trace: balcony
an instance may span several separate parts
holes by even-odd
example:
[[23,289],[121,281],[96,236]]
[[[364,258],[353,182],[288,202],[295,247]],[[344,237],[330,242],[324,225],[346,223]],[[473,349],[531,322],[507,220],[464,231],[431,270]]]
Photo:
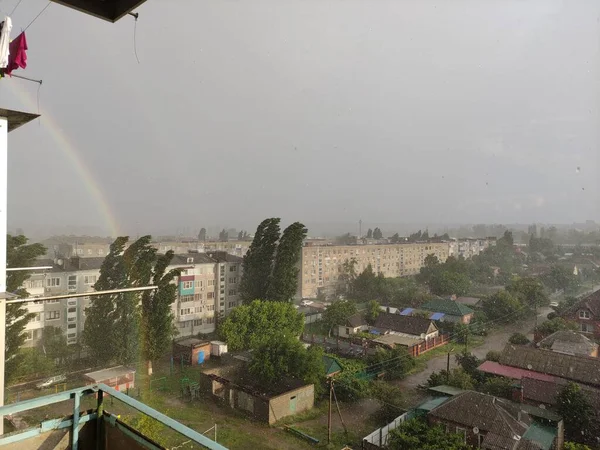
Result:
[[[140,449],[159,449],[163,448],[106,410],[107,404],[104,398],[110,396],[179,433],[188,446],[198,445],[204,448],[219,450],[227,450],[223,446],[142,403],[104,384],[97,384],[0,407],[0,416],[8,416],[67,401],[72,401],[72,415],[44,421],[37,426],[0,436],[0,447],[7,450],[29,450],[46,448],[61,449],[86,449],[91,448],[111,450]],[[81,399],[86,396],[96,396],[96,408],[81,412]]]

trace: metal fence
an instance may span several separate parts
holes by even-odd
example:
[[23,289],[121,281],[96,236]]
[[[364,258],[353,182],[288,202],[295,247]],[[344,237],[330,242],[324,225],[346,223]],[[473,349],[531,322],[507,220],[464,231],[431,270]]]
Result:
[[387,446],[390,432],[404,422],[413,418],[414,416],[414,411],[409,411],[398,417],[388,424],[374,431],[363,439],[362,444],[362,448],[365,450],[373,450],[382,448]]

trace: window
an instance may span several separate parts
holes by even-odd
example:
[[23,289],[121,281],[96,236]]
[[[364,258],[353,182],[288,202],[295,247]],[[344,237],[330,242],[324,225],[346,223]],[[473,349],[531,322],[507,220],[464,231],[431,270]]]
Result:
[[230,289],[229,291],[229,295],[231,295],[232,296],[237,295],[237,291],[234,289]]
[[193,281],[184,281],[183,284],[183,289],[191,289],[195,286],[194,285]]
[[26,342],[27,341],[33,340],[33,330],[25,330],[24,332]]
[[179,328],[186,328],[187,324],[187,322],[183,321],[184,322],[179,322]]
[[592,333],[594,332],[593,325],[588,323],[582,323],[580,324],[581,328],[581,331],[585,333]]
[[68,333],[67,336],[67,338],[72,339],[76,338],[76,333]]
[[184,308],[180,309],[180,314],[181,316],[191,314],[191,308]]
[[206,318],[206,324],[213,324],[214,322],[214,317],[208,317],[210,318]]
[[68,329],[73,329],[77,327],[76,323],[69,323],[67,326]]
[[75,317],[68,317],[67,322],[76,322],[77,320],[77,318]]
[[196,280],[195,283],[195,287],[198,288],[202,288],[203,286],[203,281],[201,280]]
[[49,287],[56,287],[60,286],[60,278],[48,278],[46,281],[46,286]]
[[203,296],[203,294],[199,293],[198,294],[194,294],[194,299],[195,301],[199,301],[202,300]]
[[77,277],[76,275],[72,275],[68,277],[68,289],[71,290],[76,290],[77,286]]
[[103,249],[98,249],[97,251],[97,255],[100,256],[102,256],[104,252]]
[[589,319],[590,317],[590,312],[587,310],[580,310],[579,313],[579,318],[582,319]]
[[202,319],[197,319],[193,321],[193,325],[196,326],[201,326],[202,324]]
[[54,300],[48,300],[44,303],[51,304],[55,304],[60,302],[60,300],[56,299]]
[[76,313],[77,309],[76,307],[71,307],[69,308],[68,308],[67,312],[70,313]]
[[207,311],[214,311],[215,307],[214,305],[208,305],[207,307]]
[[84,276],[84,283],[87,285],[92,285],[96,283],[97,279],[97,275],[86,275],[88,276]]
[[194,300],[194,295],[184,295],[180,296],[180,302],[189,302]]
[[42,288],[44,287],[43,280],[30,280],[26,282],[26,287],[29,288]]
[[201,307],[195,307],[194,310],[195,313],[201,313],[203,308]]
[[60,311],[48,311],[50,312],[46,312],[45,319],[48,320],[56,320],[60,319]]
[[228,304],[228,308],[232,308],[235,307],[237,302],[233,301],[234,302],[229,302]]
[[210,286],[214,286],[214,281],[216,280],[211,279],[210,281],[209,279],[207,285]]
[[68,300],[67,302],[68,306],[77,306],[77,300]]
[[187,263],[192,263],[194,262],[194,258],[192,257],[188,257],[187,259]]
[[230,277],[229,279],[229,283],[232,284],[236,284],[238,279],[236,278],[238,277]]
[[462,436],[463,438],[463,442],[466,442],[466,429],[457,426],[456,429],[456,433]]
[[208,292],[207,295],[207,299],[213,299],[214,297],[214,292]]
[[31,322],[39,322],[41,319],[41,315],[40,313],[36,313],[34,317],[31,320]]
[[237,270],[237,266],[230,266],[229,270],[231,271],[229,272],[236,272]]

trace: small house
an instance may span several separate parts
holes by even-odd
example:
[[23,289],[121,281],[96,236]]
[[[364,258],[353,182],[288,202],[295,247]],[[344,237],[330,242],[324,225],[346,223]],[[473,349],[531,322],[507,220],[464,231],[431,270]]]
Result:
[[439,335],[439,330],[432,320],[417,316],[409,316],[398,314],[384,313],[380,313],[376,319],[374,327],[382,333],[380,334],[394,334],[427,340],[435,338]]
[[431,313],[430,319],[446,322],[469,324],[474,314],[474,310],[468,306],[465,305],[454,300],[444,299],[434,299],[422,305],[421,309],[430,313]]
[[357,313],[348,318],[344,325],[338,325],[338,336],[343,337],[348,337],[352,335],[360,332],[364,332],[368,331],[369,327],[365,318],[363,314]]
[[198,365],[209,359],[211,354],[211,342],[201,340],[194,338],[188,338],[183,340],[173,342],[172,353],[175,361],[183,360],[183,362],[192,365]]
[[598,290],[583,298],[562,313],[561,317],[577,322],[579,329],[582,333],[588,333],[592,336],[597,338],[600,337],[600,290]]
[[125,366],[115,366],[115,367],[104,369],[97,371],[84,374],[84,377],[89,384],[98,384],[102,383],[119,391],[125,391],[134,388],[136,370]]

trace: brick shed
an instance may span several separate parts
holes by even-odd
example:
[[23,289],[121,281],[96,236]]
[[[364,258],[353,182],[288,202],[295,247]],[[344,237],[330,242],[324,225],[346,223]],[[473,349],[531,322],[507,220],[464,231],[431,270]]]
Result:
[[211,345],[209,341],[204,341],[194,338],[189,338],[179,341],[173,342],[172,352],[174,360],[178,361],[183,358],[183,361],[189,364],[194,365],[202,364],[206,360],[210,359]]

